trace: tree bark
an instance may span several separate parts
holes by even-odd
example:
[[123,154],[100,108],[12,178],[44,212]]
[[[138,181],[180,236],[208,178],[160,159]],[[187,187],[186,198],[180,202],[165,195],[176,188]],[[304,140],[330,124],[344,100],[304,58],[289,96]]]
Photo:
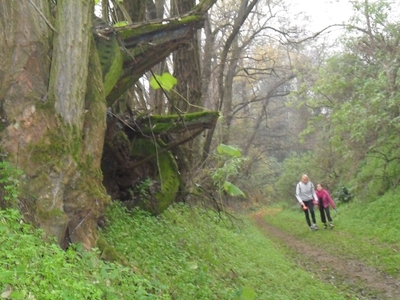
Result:
[[[30,1],[5,1],[0,3],[1,28],[0,49],[3,56],[0,67],[1,81],[0,85],[1,115],[5,123],[1,132],[1,145],[9,161],[24,171],[22,190],[20,205],[26,219],[43,228],[48,235],[56,237],[60,245],[67,247],[69,242],[82,242],[84,247],[88,249],[94,246],[97,237],[96,222],[104,207],[105,203],[109,200],[102,185],[102,176],[99,172],[105,127],[105,98],[102,90],[101,71],[91,34],[91,18],[94,4],[84,1],[58,1],[56,23],[52,17],[49,2],[44,0]],[[96,71],[91,73],[90,79],[91,87],[87,89],[89,65]],[[53,36],[54,40],[53,52],[51,48]],[[90,50],[92,60],[89,64],[89,56]]]
[[62,118],[65,123],[77,127],[77,130],[81,130],[83,123],[84,99],[86,91],[86,85],[88,70],[89,51],[92,20],[93,5],[88,1],[77,1],[59,0],[57,4],[56,27],[57,31],[55,34],[53,45],[52,62],[50,74],[49,91],[49,98],[50,102],[54,101],[56,111]]
[[[170,95],[170,111],[179,114],[200,111],[204,109],[201,94],[201,78],[200,55],[197,31],[193,31],[190,37],[183,46],[173,53],[174,75],[177,79],[178,83],[174,90]],[[187,190],[186,188],[193,180],[191,173],[191,169],[200,162],[202,145],[200,139],[196,138],[178,148],[176,153],[179,158],[180,171],[184,179],[182,190]],[[177,16],[188,13],[194,9],[196,0],[171,0],[172,16]],[[189,137],[192,134],[187,132],[177,138],[181,139]]]
[[[174,113],[179,113],[192,112],[201,110],[201,74],[199,52],[199,45],[197,37],[197,32],[193,32],[191,36],[182,47],[173,53],[174,72],[174,76],[178,79],[178,83],[176,87],[176,94],[171,94],[171,111]],[[187,13],[192,10],[196,2],[192,0],[173,0],[170,5],[173,7],[172,14],[176,16]]]
[[[68,247],[69,243],[81,242],[86,250],[95,246],[97,235],[97,223],[110,199],[102,183],[101,163],[106,125],[106,103],[102,72],[97,51],[92,34],[93,1],[81,0],[57,0],[56,16],[52,14],[52,1],[44,0],[27,0],[25,1],[0,1],[0,78],[0,121],[1,155],[15,166],[23,170],[22,187],[19,204],[27,220],[44,229],[47,235],[55,236],[61,246]],[[179,46],[188,34],[197,29],[196,25],[184,27],[183,40],[171,39],[157,49],[146,54],[156,54],[155,59],[144,55],[136,57],[135,66],[126,66],[134,73],[124,74],[135,80],[160,60],[157,54],[164,58]],[[196,7],[194,23],[201,19],[202,10],[212,5],[216,0],[203,1]],[[140,49],[146,45],[137,45]],[[145,32],[143,39],[148,38]]]

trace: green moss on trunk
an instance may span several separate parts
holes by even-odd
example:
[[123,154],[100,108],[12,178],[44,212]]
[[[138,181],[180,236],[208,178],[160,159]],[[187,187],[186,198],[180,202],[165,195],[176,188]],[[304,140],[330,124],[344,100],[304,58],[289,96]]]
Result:
[[161,141],[156,141],[158,142],[142,139],[140,139],[133,142],[131,154],[134,156],[151,156],[157,153],[151,161],[157,171],[156,179],[160,181],[161,189],[155,194],[156,202],[154,203],[151,199],[147,199],[148,202],[143,202],[141,205],[142,208],[147,210],[154,214],[162,213],[175,199],[179,189],[180,183],[180,178],[177,164],[171,152],[167,151],[160,151],[163,145]]
[[155,115],[140,117],[137,118],[136,122],[141,124],[140,129],[145,134],[155,134],[155,135],[163,133],[179,132],[193,129],[202,128],[209,128],[213,127],[216,123],[219,116],[219,112],[215,111],[203,111],[199,112],[177,115],[178,114],[168,115]]

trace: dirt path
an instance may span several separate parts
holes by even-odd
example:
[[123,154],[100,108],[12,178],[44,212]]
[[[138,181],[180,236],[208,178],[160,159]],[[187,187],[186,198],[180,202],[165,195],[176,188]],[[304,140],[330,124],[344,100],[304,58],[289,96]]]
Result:
[[[361,262],[352,260],[346,260],[340,257],[336,257],[313,245],[309,245],[289,234],[281,231],[277,228],[265,222],[263,218],[266,212],[261,211],[252,215],[257,225],[265,232],[268,237],[287,248],[294,254],[294,258],[299,265],[303,268],[315,274],[321,280],[329,282],[335,285],[346,285],[346,287],[359,295],[361,299],[400,299],[400,281],[370,267],[366,266]],[[307,257],[306,261],[303,253],[307,253]]]

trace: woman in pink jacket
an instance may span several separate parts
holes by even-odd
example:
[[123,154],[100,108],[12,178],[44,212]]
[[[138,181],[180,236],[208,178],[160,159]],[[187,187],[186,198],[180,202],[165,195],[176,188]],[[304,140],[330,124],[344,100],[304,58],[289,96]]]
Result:
[[327,190],[323,189],[322,185],[317,183],[316,188],[316,194],[319,200],[318,202],[321,219],[321,221],[324,225],[324,229],[328,229],[327,222],[328,219],[329,223],[329,227],[331,230],[334,226],[332,222],[332,218],[331,218],[329,206],[331,206],[336,212],[336,206],[330,195]]

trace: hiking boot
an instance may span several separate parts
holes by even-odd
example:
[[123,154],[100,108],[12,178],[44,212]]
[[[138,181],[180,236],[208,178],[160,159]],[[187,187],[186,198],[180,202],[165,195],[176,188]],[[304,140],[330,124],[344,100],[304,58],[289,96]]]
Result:
[[331,222],[329,225],[330,230],[331,228],[332,230],[334,226]]

